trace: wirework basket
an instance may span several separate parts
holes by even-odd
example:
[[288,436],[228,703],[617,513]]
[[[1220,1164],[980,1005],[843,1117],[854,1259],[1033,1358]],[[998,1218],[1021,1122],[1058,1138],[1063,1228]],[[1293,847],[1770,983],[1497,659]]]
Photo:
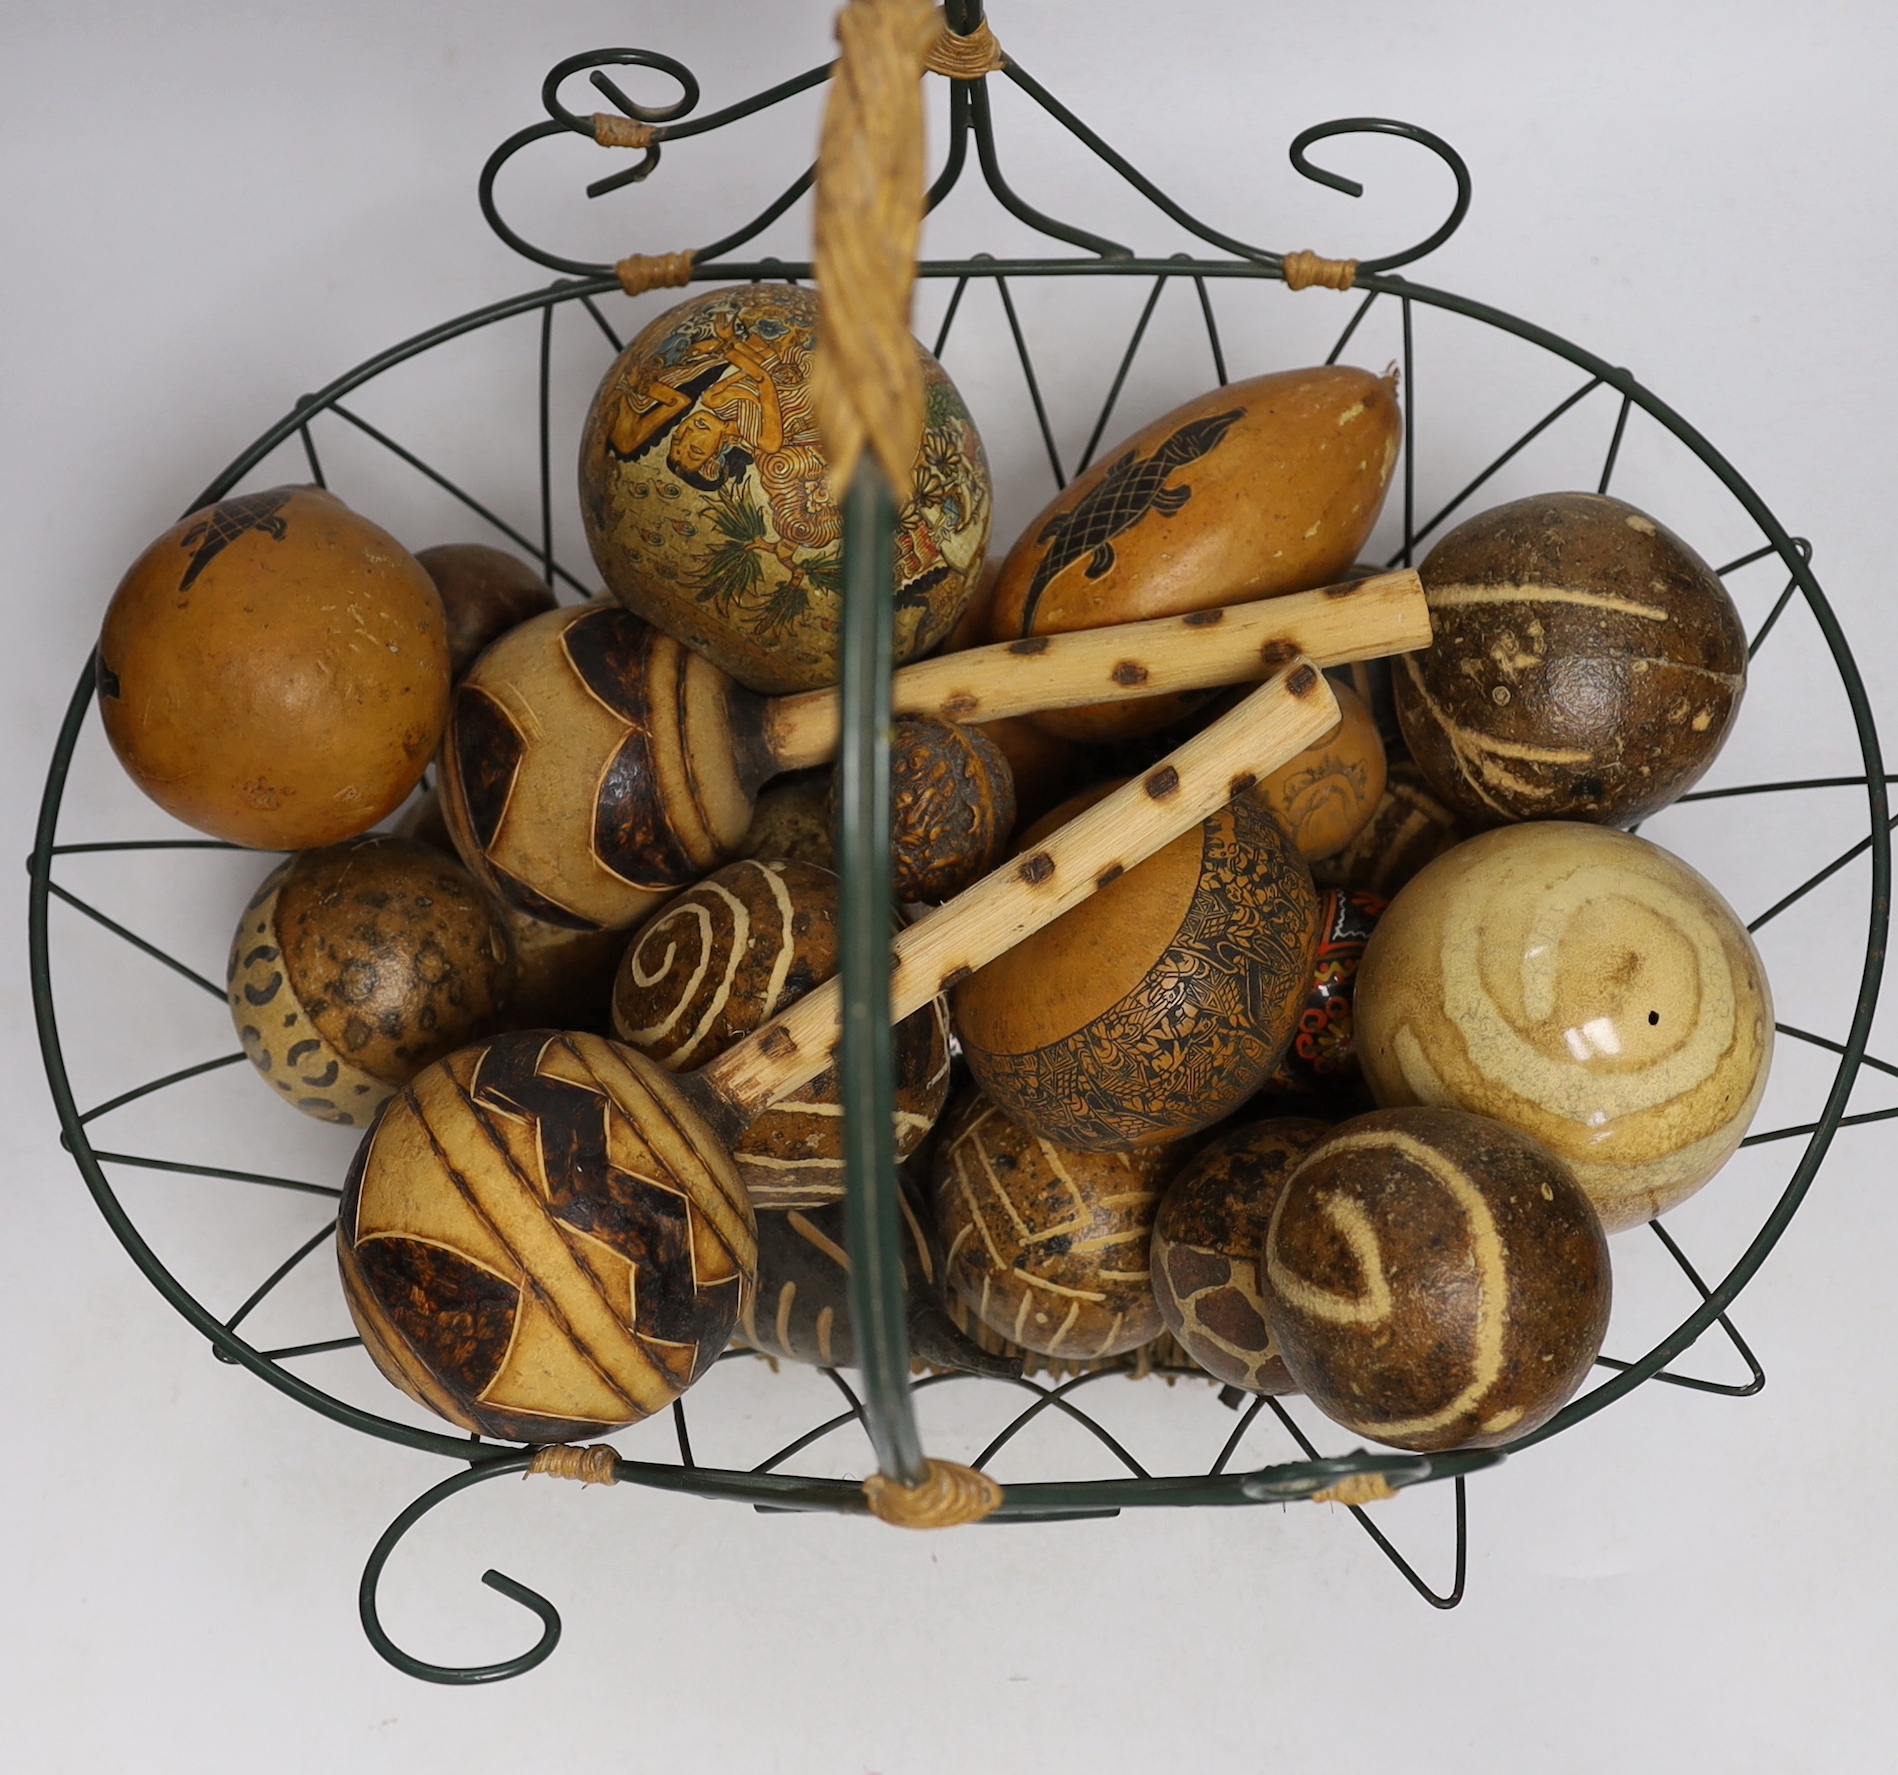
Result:
[[[685,1401],[672,1407],[676,1458],[613,1460],[613,1480],[783,1511],[863,1512],[866,1495],[854,1480],[796,1469],[800,1454],[853,1425],[866,1432],[886,1475],[917,1475],[922,1459],[915,1403],[933,1388],[986,1389],[999,1415],[970,1464],[983,1469],[1033,1426],[1059,1418],[1086,1431],[1112,1475],[1006,1485],[994,1523],[1105,1516],[1136,1507],[1281,1503],[1325,1493],[1349,1500],[1372,1474],[1390,1489],[1450,1479],[1456,1543],[1452,1582],[1434,1590],[1358,1504],[1350,1512],[1425,1601],[1447,1609],[1462,1599],[1467,1553],[1466,1474],[1566,1431],[1651,1380],[1739,1397],[1761,1389],[1765,1373],[1727,1314],[1796,1213],[1839,1127],[1897,1114],[1846,1110],[1866,1058],[1886,935],[1890,866],[1886,786],[1875,725],[1852,654],[1811,567],[1810,554],[1709,441],[1629,373],[1529,322],[1396,274],[1449,239],[1469,208],[1470,174],[1452,147],[1426,130],[1388,119],[1346,118],[1307,128],[1290,145],[1291,164],[1306,178],[1356,197],[1362,187],[1307,158],[1321,139],[1376,132],[1422,146],[1454,177],[1456,200],[1442,224],[1410,249],[1357,262],[1346,294],[1319,290],[1299,300],[1340,306],[1332,363],[1386,310],[1399,360],[1405,422],[1400,537],[1389,564],[1402,565],[1515,458],[1560,423],[1600,419],[1599,491],[1609,490],[1632,422],[1652,423],[1706,468],[1758,540],[1719,569],[1722,576],[1783,572],[1784,584],[1751,626],[1756,683],[1764,645],[1798,599],[1824,639],[1857,748],[1843,775],[1702,789],[1683,801],[1736,800],[1753,821],[1811,792],[1863,787],[1863,834],[1749,922],[1757,933],[1862,856],[1870,858],[1869,907],[1855,1010],[1837,1038],[1781,1024],[1780,1035],[1837,1060],[1813,1120],[1753,1133],[1745,1144],[1798,1143],[1783,1188],[1724,1275],[1709,1283],[1665,1225],[1651,1231],[1692,1289],[1693,1310],[1638,1358],[1600,1360],[1608,1376],[1511,1449],[1434,1455],[1319,1454],[1327,1427],[1300,1402],[1178,1387],[1168,1414],[1216,1414],[1218,1456],[1190,1471],[1152,1471],[1076,1396],[1123,1371],[1110,1366],[1047,1379],[910,1373],[885,1115],[855,1118],[876,1131],[852,1157],[850,1211],[860,1368],[855,1382],[827,1369],[842,1408],[744,1469],[695,1461]],[[641,152],[640,160],[587,186],[593,198],[648,178],[668,145],[730,125],[827,81],[833,66],[815,67],[744,101],[696,118],[699,84],[684,63],[651,51],[608,48],[561,61],[541,88],[547,117],[502,143],[480,175],[480,204],[496,233],[559,280],[455,318],[379,353],[303,399],[245,449],[185,509],[225,497],[282,450],[300,452],[310,477],[326,486],[319,432],[366,439],[392,469],[422,475],[543,566],[548,583],[584,597],[592,588],[556,557],[550,366],[557,324],[616,352],[624,342],[602,302],[624,288],[615,267],[550,254],[522,237],[498,212],[496,176],[524,148],[567,133]],[[362,1624],[380,1655],[409,1674],[446,1684],[494,1680],[533,1668],[555,1649],[561,1621],[547,1599],[493,1570],[483,1580],[540,1617],[538,1643],[505,1661],[467,1668],[427,1664],[393,1645],[376,1615],[376,1583],[398,1541],[425,1513],[460,1490],[529,1467],[533,1450],[472,1440],[365,1408],[311,1381],[299,1365],[360,1345],[349,1335],[262,1349],[243,1335],[245,1320],[332,1235],[323,1223],[254,1287],[221,1289],[214,1308],[154,1248],[112,1179],[133,1172],[194,1176],[334,1200],[339,1189],[278,1174],[120,1150],[96,1143],[100,1121],[133,1103],[245,1060],[241,1050],[182,1066],[82,1109],[70,1083],[55,987],[55,945],[119,944],[221,1002],[224,988],[136,930],[139,886],[189,852],[235,848],[192,836],[61,842],[66,787],[78,747],[102,743],[89,721],[95,678],[87,659],[51,757],[31,864],[30,961],[38,1032],[64,1141],[102,1213],[142,1273],[222,1358],[345,1427],[443,1457],[458,1470],[403,1509],[372,1551],[361,1581]],[[1165,296],[1204,335],[1212,374],[1225,383],[1233,301],[1305,275],[1298,257],[1248,245],[1187,213],[1014,61],[947,82],[947,151],[927,198],[932,210],[959,183],[973,145],[986,188],[1009,214],[1070,254],[922,260],[917,277],[950,286],[930,343],[949,363],[966,296],[994,293],[1054,485],[1069,474],[1016,292],[1036,280],[1122,277],[1144,282],[1145,295],[1080,452],[1076,473],[1100,447]],[[539,422],[536,480],[505,508],[481,499],[355,408],[354,396],[427,353],[515,319],[532,324]],[[1419,509],[1418,311],[1490,330],[1582,379],[1431,512]],[[1006,81],[1210,253],[1148,256],[1032,208],[1002,175],[988,86]],[[874,788],[877,707],[887,707],[891,643],[877,629],[876,528],[889,514],[854,505],[846,537],[846,770]],[[846,1088],[888,1091],[890,1045],[865,976],[888,924],[880,914],[846,960]],[[813,166],[743,226],[691,254],[692,282],[810,278],[809,263],[734,257],[812,188]],[[845,827],[839,869],[857,905],[888,905],[887,840],[872,817]],[[1751,1378],[1719,1383],[1669,1367],[1718,1324]],[[61,858],[103,851],[117,856],[109,912],[56,880]],[[677,83],[677,98],[661,107],[635,104],[608,70],[644,69]],[[583,74],[614,109],[605,125],[562,104],[562,89]],[[1249,1469],[1239,1458],[1256,1421],[1298,1458]],[[974,43],[982,38],[981,0],[950,0],[949,29]]]

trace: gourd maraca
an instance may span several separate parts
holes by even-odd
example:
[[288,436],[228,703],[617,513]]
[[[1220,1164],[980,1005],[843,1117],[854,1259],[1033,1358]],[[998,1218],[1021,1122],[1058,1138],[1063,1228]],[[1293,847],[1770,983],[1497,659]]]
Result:
[[1398,755],[1388,763],[1384,791],[1368,821],[1340,851],[1313,863],[1313,879],[1321,886],[1363,890],[1389,899],[1427,864],[1459,843],[1469,832],[1459,816],[1440,799],[1411,759]]
[[1284,1116],[1229,1131],[1195,1153],[1168,1183],[1155,1216],[1150,1251],[1153,1290],[1164,1325],[1194,1361],[1221,1382],[1258,1394],[1273,1395],[1296,1391],[1269,1330],[1263,1293],[1263,1243],[1273,1210],[1288,1178],[1312,1148],[1332,1132],[1327,1123]]
[[1367,947],[1356,986],[1356,1040],[1362,1070],[1380,1105],[1445,1104],[1489,1116],[1534,1136],[1571,1167],[1610,1233],[1663,1214],[1706,1182],[1738,1147],[1764,1093],[1775,1023],[1768,981],[1750,935],[1716,890],[1685,863],[1643,838],[1608,828],[1567,822],[1534,822],[1481,833],[1432,863],[1391,902]]
[[1286,1049],[1311,979],[1319,907],[1308,869],[1286,832],[1249,794],[1240,794],[1080,908],[1023,942],[955,989],[951,1007],[963,1054],[977,1082],[1014,1120],[1062,1147],[1106,1151],[1174,1140],[1224,1120],[1264,1083]]
[[[455,690],[442,767],[443,807],[458,853],[492,893],[519,913],[575,929],[636,925],[668,895],[730,859],[745,834],[757,788],[774,773],[825,762],[835,754],[840,707],[834,690],[768,700],[754,697],[701,657],[612,602],[597,601],[535,617],[494,641]],[[895,675],[894,713],[971,722],[1062,702],[1257,679],[1301,652],[1321,665],[1423,645],[1429,632],[1420,586],[1412,574],[1398,574],[1259,606],[980,649],[907,667]]]
[[1272,1092],[1319,1092],[1358,1072],[1355,1035],[1355,986],[1364,953],[1387,902],[1359,890],[1321,889],[1318,934],[1311,978],[1287,1052],[1265,1088]]
[[451,677],[457,682],[480,653],[497,637],[519,623],[556,607],[552,589],[539,573],[514,554],[485,544],[441,544],[418,551],[416,559],[428,572],[442,600],[450,651]]
[[[1031,523],[1005,559],[991,605],[989,637],[998,641],[1215,608],[1324,585],[1344,578],[1380,513],[1403,432],[1394,381],[1346,366],[1321,366],[1253,378],[1218,388],[1154,421],[1069,484]],[[1040,725],[1071,738],[1095,741],[1156,731],[1191,711],[1192,699],[1170,696],[1126,709],[1075,708],[1036,716]]]
[[127,572],[107,609],[96,656],[99,703],[108,740],[135,783],[169,813],[201,831],[246,846],[290,851],[335,843],[368,829],[396,809],[417,784],[439,741],[447,709],[449,658],[441,601],[427,573],[391,536],[318,487],[287,486],[222,500],[187,516],[149,546]]
[[511,947],[494,909],[458,862],[421,842],[393,836],[373,835],[293,856],[268,875],[244,910],[230,948],[226,995],[243,1049],[259,1073],[306,1115],[345,1126],[365,1126],[383,1101],[425,1065],[489,1030],[509,987]]
[[1744,690],[1747,656],[1744,628],[1721,581],[1695,552],[1670,531],[1623,501],[1593,494],[1560,492],[1519,500],[1479,514],[1447,534],[1421,566],[1437,638],[1394,674],[1396,706],[1408,747],[1435,790],[1479,826],[1526,819],[1566,819],[1629,826],[1669,803],[1698,779],[1721,748]]
[[[612,1015],[614,1035],[673,1073],[690,1071],[721,1053],[838,970],[840,937],[837,879],[828,869],[791,861],[742,861],[729,864],[667,903],[627,944],[614,981]],[[829,1066],[761,1114],[731,1145],[734,1162],[756,1208],[801,1208],[841,1199],[844,1193],[841,1088],[835,1069]],[[895,1031],[895,1158],[903,1161],[927,1137],[946,1101],[950,1073],[946,1008],[939,998],[897,1024]]]
[[830,802],[831,771],[821,770],[801,773],[763,789],[754,805],[751,821],[735,848],[742,859],[806,861],[831,870],[835,864],[835,828]]
[[1598,1355],[1610,1312],[1611,1278],[1605,1237],[1591,1206],[1566,1166],[1532,1138],[1485,1118],[1451,1109],[1411,1108],[1371,1112],[1336,1129],[1298,1164],[1274,1211],[1264,1245],[1267,1317],[1284,1363],[1299,1390],[1345,1428],[1389,1445],[1419,1451],[1492,1446],[1523,1436],[1547,1421],[1575,1393]]
[[[608,370],[588,414],[580,452],[580,501],[595,562],[612,595],[755,690],[773,694],[835,684],[838,677],[842,512],[832,495],[810,387],[819,305],[815,291],[777,284],[755,284],[708,291],[676,305],[646,327]],[[992,503],[986,457],[964,404],[943,369],[919,346],[925,407],[911,499],[897,517],[894,635],[898,662],[924,653],[949,632],[972,590],[986,551]]]
[[1082,1152],[1060,1148],[1013,1121],[987,1096],[977,1091],[948,1121],[934,1159],[938,1238],[944,1250],[944,1282],[983,1323],[1025,1349],[1065,1359],[1092,1360],[1123,1354],[1153,1339],[1163,1328],[1149,1273],[1148,1246],[1162,1186],[1179,1155],[1164,1145],[1129,1152]]
[[[635,1050],[589,1035],[524,1032],[465,1049],[427,1068],[387,1104],[356,1155],[338,1215],[338,1253],[346,1297],[370,1355],[392,1382],[451,1421],[477,1433],[531,1441],[571,1440],[651,1415],[689,1386],[729,1339],[756,1273],[754,1215],[728,1146],[763,1110],[829,1065],[840,1030],[841,984],[833,978],[696,1073],[672,1076]],[[890,1016],[897,1021],[1199,820],[1241,780],[1269,771],[1336,721],[1336,704],[1319,673],[1302,660],[1136,782],[895,938]]]

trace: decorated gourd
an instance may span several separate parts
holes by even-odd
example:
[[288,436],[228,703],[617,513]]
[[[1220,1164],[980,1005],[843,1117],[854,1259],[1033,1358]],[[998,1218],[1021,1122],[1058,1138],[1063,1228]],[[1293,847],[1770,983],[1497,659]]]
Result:
[[[952,1013],[964,1056],[981,1087],[1012,1117],[1059,1146],[1106,1151],[1169,1141],[1214,1125],[1259,1089],[1283,1056],[1311,980],[1319,907],[1307,867],[1281,825],[1246,794],[1242,794],[1076,910],[1018,945],[953,991]],[[1164,766],[1139,781],[1150,792],[1164,785]],[[1029,851],[1014,866],[1032,871],[1038,852]]]
[[515,625],[555,607],[555,597],[543,576],[516,555],[486,544],[440,544],[417,552],[416,559],[430,575],[442,600],[450,651],[451,675],[457,682],[488,644]]
[[[734,856],[749,826],[755,792],[769,776],[831,759],[839,738],[839,702],[834,690],[766,700],[743,690],[709,662],[608,600],[531,618],[494,641],[456,688],[443,756],[443,810],[460,856],[496,896],[518,913],[570,928],[631,927],[669,895]],[[1410,573],[1194,622],[1184,620],[992,647],[921,663],[895,675],[895,713],[968,722],[1084,698],[1143,695],[1152,685],[1246,683],[1307,650],[1322,665],[1423,645],[1430,633],[1420,585]]]
[[[833,494],[810,389],[820,304],[814,290],[752,283],[689,297],[646,327],[607,372],[588,414],[579,457],[581,506],[594,559],[609,590],[640,615],[701,653],[751,689],[773,694],[836,683],[842,589],[842,511]],[[926,406],[911,499],[897,517],[894,654],[899,663],[928,651],[947,634],[973,591],[987,545],[992,503],[986,456],[966,408],[941,366],[919,346]]]
[[[890,755],[893,894],[900,903],[937,903],[962,890],[1000,861],[1017,818],[1013,773],[1003,752],[980,728],[930,720],[910,719],[891,724]],[[832,784],[830,806],[834,825],[837,809],[837,788]]]
[[[837,970],[840,940],[837,879],[828,869],[791,861],[741,861],[726,866],[671,901],[632,936],[614,980],[612,1014],[614,1033],[671,1072],[689,1071],[716,1057]],[[841,1199],[844,1190],[841,1091],[836,1069],[828,1067],[760,1115],[733,1143],[732,1157],[756,1207],[807,1207]],[[939,998],[901,1022],[895,1032],[896,1157],[900,1161],[917,1148],[940,1115],[950,1084],[946,1010]]]
[[[1378,518],[1403,432],[1394,381],[1346,366],[1323,366],[1252,378],[1213,390],[1148,425],[1069,484],[1028,527],[1008,555],[993,597],[989,634],[997,641],[1214,608],[1343,580]],[[1123,710],[1074,710],[1038,718],[1051,731],[1088,741],[1158,730],[1190,710],[1192,700],[1174,697]]]
[[1355,990],[1357,1048],[1364,1074],[1380,1104],[1437,1104],[1475,1111],[1531,1134],[1571,1167],[1610,1232],[1659,1216],[1699,1188],[1739,1146],[1764,1091],[1775,1027],[1770,991],[1757,951],[1740,921],[1708,882],[1679,859],[1645,839],[1599,826],[1551,822],[1498,829],[1469,840],[1430,865],[1389,905],[1367,947]]
[[1322,886],[1362,890],[1388,899],[1430,862],[1461,841],[1469,831],[1456,813],[1439,799],[1413,761],[1401,756],[1389,761],[1384,791],[1365,826],[1338,852],[1313,864],[1313,877]]
[[1322,889],[1312,975],[1289,1047],[1266,1088],[1273,1092],[1322,1092],[1357,1073],[1354,1006],[1356,978],[1367,945],[1386,904],[1379,897],[1356,890]]
[[1253,1124],[1223,1134],[1188,1160],[1168,1185],[1157,1210],[1150,1248],[1153,1289],[1165,1326],[1196,1363],[1221,1382],[1258,1394],[1281,1394],[1296,1390],[1269,1331],[1263,1294],[1263,1246],[1272,1211],[1292,1171],[1331,1128],[1318,1120],[1286,1117]]
[[[778,1359],[825,1367],[858,1366],[844,1207],[833,1203],[804,1209],[758,1212],[758,1282],[742,1313],[737,1335],[754,1351]],[[1021,1373],[1021,1360],[983,1350],[953,1324],[941,1301],[941,1257],[923,1217],[928,1212],[903,1171],[899,1178],[908,1339],[912,1359],[938,1369],[1002,1376]]]
[[831,772],[824,770],[799,774],[765,788],[754,805],[752,818],[736,849],[741,857],[762,860],[790,860],[811,863],[827,869],[834,869],[836,838],[830,802]]
[[1567,1167],[1529,1136],[1459,1110],[1412,1108],[1374,1112],[1340,1126],[1304,1158],[1283,1188],[1264,1243],[1267,1317],[1289,1375],[1320,1409],[1353,1433],[1411,1451],[1494,1446],[1522,1437],[1548,1420],[1577,1391],[1599,1352],[1610,1310],[1611,1278],[1605,1238],[1592,1208]]
[[977,1092],[947,1122],[934,1161],[938,1236],[944,1255],[946,1284],[982,1322],[1022,1347],[1047,1355],[1086,1360],[1119,1355],[1151,1340],[1163,1327],[1150,1276],[1148,1248],[1162,1185],[1178,1155],[1156,1144],[1133,1152],[1084,1152],[1060,1148],[1009,1119],[992,1100]]
[[1372,820],[1387,783],[1385,752],[1369,709],[1351,690],[1333,682],[1342,717],[1338,729],[1259,783],[1252,792],[1285,826],[1303,857],[1310,863],[1341,850]]
[[1623,826],[1642,820],[1693,785],[1718,753],[1738,708],[1745,681],[1747,638],[1720,578],[1678,536],[1625,502],[1584,492],[1539,495],[1494,508],[1458,526],[1433,548],[1421,567],[1437,639],[1393,676],[1397,709],[1408,747],[1432,786],[1458,812],[1482,826],[1527,819],[1581,820]]
[[107,610],[96,655],[99,702],[107,738],[135,783],[165,810],[192,827],[240,845],[287,851],[333,844],[367,829],[394,811],[415,787],[435,750],[446,714],[450,659],[440,599],[427,573],[391,536],[318,487],[289,486],[223,499],[186,517],[150,545],[126,573]]
[[[369,1355],[394,1383],[456,1424],[481,1434],[533,1441],[568,1441],[646,1417],[676,1397],[724,1347],[756,1275],[753,1210],[728,1148],[751,1120],[828,1065],[839,1038],[841,993],[835,979],[818,987],[696,1073],[671,1075],[633,1048],[582,1033],[516,1032],[460,1051],[425,1068],[386,1104],[359,1151],[341,1203],[337,1237],[345,1290]],[[1049,841],[1045,874],[1002,870],[900,934],[893,946],[892,1019],[923,1009],[949,978],[989,961],[1009,940],[1085,898],[1103,872],[1124,870],[1213,805],[1235,772],[1271,770],[1335,721],[1335,707],[1315,670],[1300,663],[1173,757],[1179,787],[1164,804],[1124,792]]]
[[261,1075],[301,1112],[343,1126],[366,1126],[386,1097],[429,1063],[490,1029],[511,985],[511,948],[503,927],[478,886],[452,858],[414,840],[377,834],[298,854],[270,873],[245,908],[230,948],[226,995],[243,1050]]

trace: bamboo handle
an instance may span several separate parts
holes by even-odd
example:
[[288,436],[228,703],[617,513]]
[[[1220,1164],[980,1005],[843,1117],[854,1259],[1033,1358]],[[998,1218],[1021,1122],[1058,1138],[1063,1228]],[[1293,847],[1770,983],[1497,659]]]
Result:
[[[1132,868],[1335,727],[1340,717],[1332,691],[1309,661],[1299,660],[1157,765],[1063,826],[1032,853],[1008,862],[900,934],[894,944],[891,1020],[900,1020]],[[699,1071],[697,1096],[717,1098],[730,1112],[719,1120],[742,1126],[827,1066],[840,1036],[841,982],[834,977]]]
[[[1176,616],[996,644],[918,663],[898,671],[893,680],[894,713],[970,723],[1054,709],[1216,687],[1263,677],[1299,654],[1321,668],[1423,648],[1432,638],[1428,607],[1417,572],[1405,569],[1331,587]],[[775,770],[793,770],[828,762],[839,740],[838,699],[831,689],[773,699],[764,716],[764,741]]]

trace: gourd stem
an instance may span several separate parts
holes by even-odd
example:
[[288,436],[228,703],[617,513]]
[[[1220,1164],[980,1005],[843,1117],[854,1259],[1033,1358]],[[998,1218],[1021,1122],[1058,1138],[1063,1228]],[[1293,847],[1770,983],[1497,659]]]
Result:
[[872,453],[866,450],[857,464],[845,504],[841,684],[842,731],[838,770],[840,824],[842,1037],[840,1052],[846,1197],[846,1238],[851,1260],[851,1297],[868,1428],[882,1474],[906,1486],[920,1484],[928,1472],[910,1400],[908,1342],[894,1151],[894,1040],[890,1021],[892,880],[889,746],[894,613],[895,507],[890,488]]

